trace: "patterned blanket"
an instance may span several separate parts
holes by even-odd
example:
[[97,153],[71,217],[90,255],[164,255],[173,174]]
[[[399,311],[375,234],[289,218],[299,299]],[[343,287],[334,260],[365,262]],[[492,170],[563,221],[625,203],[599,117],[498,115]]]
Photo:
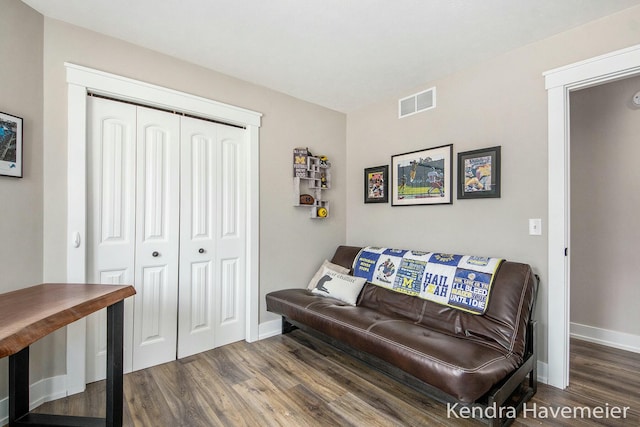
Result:
[[503,259],[473,256],[436,253],[373,247],[366,247],[360,251],[353,264],[354,276],[362,277],[372,284],[455,308],[475,314],[483,314],[487,307],[495,273]]

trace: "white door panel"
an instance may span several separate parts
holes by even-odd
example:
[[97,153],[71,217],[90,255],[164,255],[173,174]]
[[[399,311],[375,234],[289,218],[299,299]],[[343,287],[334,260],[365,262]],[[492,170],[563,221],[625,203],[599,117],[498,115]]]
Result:
[[237,341],[244,338],[244,220],[243,189],[246,185],[242,149],[245,134],[244,130],[223,125],[189,118],[182,118],[182,128],[181,237],[179,334],[178,357],[183,357]]
[[135,285],[137,293],[135,298],[133,338],[133,370],[141,369],[175,359],[177,339],[178,270],[179,224],[179,179],[180,167],[179,163],[180,119],[176,115],[147,108],[137,107],[137,164],[136,247],[135,251],[136,267]]
[[216,244],[218,279],[215,295],[215,305],[214,310],[216,314],[215,345],[219,347],[245,338],[245,313],[244,306],[246,282],[245,271],[246,247],[246,216],[245,195],[247,174],[244,150],[246,146],[244,130],[227,126],[220,126],[219,132],[220,148],[220,158],[218,180],[218,204],[220,213],[217,228],[218,233]]
[[88,101],[92,119],[89,124],[90,138],[95,142],[90,145],[88,152],[92,165],[88,178],[91,202],[88,208],[88,229],[93,248],[92,255],[88,259],[88,265],[94,273],[93,280],[100,280],[100,271],[105,270],[111,271],[122,270],[130,272],[133,267],[133,257],[135,245],[135,127],[136,117],[135,107],[124,104],[119,104],[91,97]]
[[[91,97],[87,101],[88,114],[87,135],[90,142],[87,153],[89,168],[87,179],[89,204],[87,208],[87,281],[91,283],[114,284],[132,284],[134,278],[135,229],[135,161],[136,107]],[[106,375],[106,309],[87,317],[87,353],[86,378],[88,382],[104,379]],[[124,344],[125,348],[124,370],[128,373],[131,369],[131,355],[132,337],[131,328],[125,328]],[[125,303],[125,324],[132,326],[132,302]]]
[[218,157],[217,126],[208,122],[183,117],[181,124],[181,235],[180,260],[180,296],[178,330],[178,358],[184,357],[214,348],[214,307],[215,267],[216,249],[215,244],[217,216],[216,211],[216,177]]

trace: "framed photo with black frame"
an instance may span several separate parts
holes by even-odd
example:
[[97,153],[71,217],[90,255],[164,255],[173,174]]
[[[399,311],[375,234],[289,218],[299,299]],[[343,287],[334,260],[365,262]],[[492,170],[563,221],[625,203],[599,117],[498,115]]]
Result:
[[501,146],[497,146],[488,148],[458,153],[458,172],[457,199],[501,198],[501,181],[500,177],[501,161]]
[[23,118],[0,112],[0,175],[22,178],[22,156],[23,134]]
[[392,156],[391,160],[392,178],[392,206],[430,205],[437,204],[452,204],[452,179],[453,167],[452,156],[453,144],[441,146]]
[[388,165],[383,165],[364,169],[364,203],[388,203],[388,195],[389,169]]

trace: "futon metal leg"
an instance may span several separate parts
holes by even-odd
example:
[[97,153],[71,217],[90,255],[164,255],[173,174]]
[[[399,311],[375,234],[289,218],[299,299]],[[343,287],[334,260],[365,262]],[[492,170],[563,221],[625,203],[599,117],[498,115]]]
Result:
[[9,359],[9,426],[13,427],[18,420],[29,412],[29,346],[22,350],[8,357]]
[[528,334],[530,338],[530,345],[531,351],[534,357],[534,361],[532,371],[529,376],[529,385],[534,395],[537,391],[537,321],[534,320],[529,322],[529,330]]
[[123,422],[123,328],[124,302],[122,301],[107,307],[107,356],[106,403],[106,427],[121,427]]
[[282,319],[282,334],[286,334],[293,331],[294,330],[298,328],[292,324],[283,316]]

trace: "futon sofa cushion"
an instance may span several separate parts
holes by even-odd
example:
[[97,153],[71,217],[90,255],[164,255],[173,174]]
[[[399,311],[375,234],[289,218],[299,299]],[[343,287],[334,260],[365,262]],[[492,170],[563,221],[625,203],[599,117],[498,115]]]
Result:
[[319,298],[305,289],[289,289],[269,293],[269,310],[304,324],[350,346],[373,355],[444,391],[462,402],[472,402],[480,397],[499,380],[517,367],[519,358],[481,342],[452,336],[441,331],[426,328],[400,315],[384,314],[377,310],[364,307],[354,307],[332,298]]

